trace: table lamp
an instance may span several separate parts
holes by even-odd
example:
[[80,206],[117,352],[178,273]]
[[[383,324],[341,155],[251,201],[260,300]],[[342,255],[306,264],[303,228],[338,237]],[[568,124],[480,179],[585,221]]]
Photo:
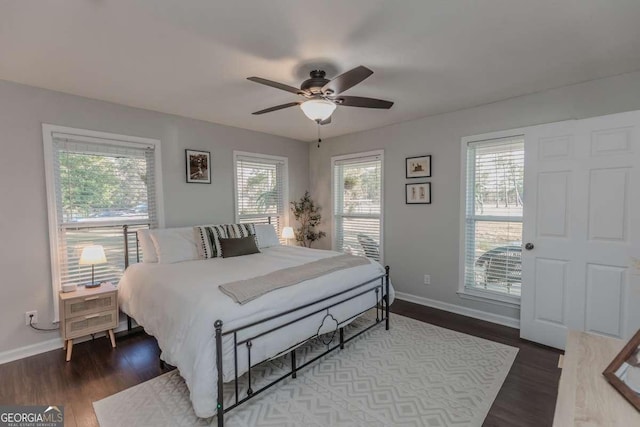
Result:
[[282,231],[282,238],[286,239],[287,245],[289,245],[289,239],[294,238],[295,236],[294,231],[292,227],[284,227]]
[[99,287],[101,283],[95,283],[94,278],[94,268],[95,264],[102,264],[107,262],[103,246],[101,245],[93,245],[83,248],[79,262],[79,265],[91,265],[91,273],[92,271],[91,283],[85,285],[86,288],[90,288]]

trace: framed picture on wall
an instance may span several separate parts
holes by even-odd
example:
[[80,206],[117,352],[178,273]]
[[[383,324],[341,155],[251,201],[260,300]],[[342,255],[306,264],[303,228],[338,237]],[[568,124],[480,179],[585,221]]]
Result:
[[623,396],[640,412],[640,329],[635,334],[622,350],[605,370],[603,374],[615,389]]
[[431,169],[431,155],[426,155],[422,156],[410,157],[406,158],[406,178],[424,178],[432,176]]
[[431,204],[431,182],[426,182],[424,183],[413,183],[405,185],[406,189],[406,204]]
[[211,184],[211,165],[210,152],[204,151],[185,149],[186,165],[186,183],[196,183]]

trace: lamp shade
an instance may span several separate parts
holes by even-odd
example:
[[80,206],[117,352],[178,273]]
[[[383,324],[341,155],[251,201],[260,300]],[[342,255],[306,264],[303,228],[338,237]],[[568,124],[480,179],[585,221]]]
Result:
[[333,112],[336,108],[336,104],[330,101],[322,99],[312,99],[304,102],[300,105],[300,107],[306,116],[310,119],[316,121],[322,121],[330,117]]
[[295,237],[293,228],[291,227],[284,227],[282,231],[282,238],[286,239],[290,239]]
[[107,262],[105,253],[102,245],[90,245],[83,248],[79,262],[80,265],[89,265],[106,263]]

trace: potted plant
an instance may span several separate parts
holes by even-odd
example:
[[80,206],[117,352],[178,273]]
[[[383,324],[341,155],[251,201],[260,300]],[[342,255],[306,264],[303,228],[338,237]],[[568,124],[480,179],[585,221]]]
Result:
[[300,246],[311,247],[312,243],[326,236],[326,233],[322,231],[316,231],[315,228],[320,224],[321,220],[320,207],[316,206],[308,191],[306,191],[303,197],[298,201],[291,202],[291,211],[299,225],[295,230],[295,238]]

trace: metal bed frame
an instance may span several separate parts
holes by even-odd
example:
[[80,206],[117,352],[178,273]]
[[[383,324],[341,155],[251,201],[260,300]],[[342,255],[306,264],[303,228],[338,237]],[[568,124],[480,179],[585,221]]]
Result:
[[[344,349],[345,344],[351,341],[384,321],[386,331],[390,329],[389,304],[390,281],[389,276],[390,267],[386,265],[384,274],[345,290],[269,317],[232,329],[223,331],[223,320],[216,320],[214,324],[216,345],[217,392],[217,427],[224,427],[224,415],[233,409],[270,388],[288,377],[296,378],[298,371],[337,349]],[[254,340],[318,314],[326,311],[317,332],[281,352],[276,356],[252,365],[251,358],[251,351]],[[291,369],[271,382],[254,391],[251,384],[251,369],[269,360],[289,354],[291,362]],[[328,317],[336,322],[336,328],[331,334],[330,340],[322,343],[327,346],[327,350],[300,365],[296,362],[296,348],[310,340],[320,336],[320,331]],[[233,335],[234,355],[234,386],[235,402],[228,407],[224,407],[223,351],[223,337]],[[340,322],[330,313],[330,309],[362,296],[368,293],[375,293],[375,302],[372,306],[353,316]],[[373,309],[377,312],[375,322],[351,336],[345,339],[344,327],[354,319]],[[247,350],[247,373],[248,388],[245,396],[240,397],[238,378],[238,350],[243,347]],[[290,315],[298,312],[300,315],[279,325],[262,332],[256,333],[246,338],[238,339],[238,335],[252,327]],[[136,260],[140,262],[138,241],[136,231],[130,231],[126,225],[123,228],[125,243],[125,270],[129,265],[129,256],[128,243],[130,234],[136,234]],[[310,313],[302,314],[301,311],[323,303],[328,303]],[[131,318],[127,314],[128,329],[132,330]],[[336,333],[338,333],[338,343],[332,346]],[[366,288],[372,284],[379,281],[374,287]],[[355,295],[346,295],[359,290]],[[342,296],[338,301],[331,301]]]

